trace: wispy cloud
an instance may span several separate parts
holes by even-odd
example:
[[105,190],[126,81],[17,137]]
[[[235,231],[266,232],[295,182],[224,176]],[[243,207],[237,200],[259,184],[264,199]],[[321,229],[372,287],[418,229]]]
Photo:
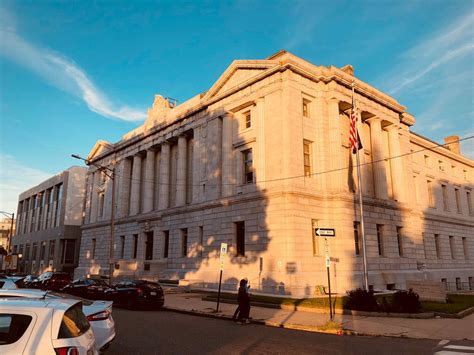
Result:
[[12,156],[4,154],[0,154],[0,210],[8,212],[16,212],[19,194],[28,189],[38,184],[52,176],[52,174],[26,166],[19,162]]
[[111,102],[104,93],[99,90],[85,72],[76,64],[71,60],[62,55],[51,50],[38,47],[29,42],[17,34],[12,17],[4,9],[0,15],[0,19],[2,22],[0,29],[0,54],[13,62],[26,68],[38,75],[50,84],[83,100],[90,110],[106,117],[118,119],[126,121],[143,121],[146,117],[146,113],[142,110],[126,106],[118,107]]
[[384,83],[388,93],[393,94],[400,92],[403,89],[415,89],[414,84],[426,79],[431,79],[430,74],[434,74],[448,64],[472,54],[474,49],[474,14],[471,13],[442,28],[430,37],[422,39],[419,43],[400,55],[399,65],[386,75],[377,81]]

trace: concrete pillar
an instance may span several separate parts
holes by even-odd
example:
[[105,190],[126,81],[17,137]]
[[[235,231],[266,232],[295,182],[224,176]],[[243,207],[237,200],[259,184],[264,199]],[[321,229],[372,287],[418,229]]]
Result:
[[133,157],[132,178],[131,178],[130,201],[130,215],[135,215],[139,213],[140,209],[140,199],[141,183],[140,185],[141,179],[141,165],[142,157],[138,154]]
[[344,167],[345,160],[342,153],[342,147],[341,128],[339,112],[339,100],[335,98],[328,99],[328,126],[329,144],[328,148],[329,158],[329,172],[327,175],[329,190],[332,192],[339,192],[344,191],[347,185],[344,181],[344,173],[348,173],[346,170],[339,170]]
[[132,162],[130,158],[126,158],[119,162],[118,177],[120,182],[119,185],[119,192],[117,196],[118,205],[119,213],[118,212],[119,217],[124,217],[128,216],[129,212],[130,197],[131,175]]
[[405,175],[403,169],[403,161],[404,157],[401,157],[401,149],[399,135],[399,127],[393,124],[387,127],[389,143],[390,155],[390,165],[392,173],[392,183],[393,195],[394,199],[400,202],[406,202],[406,196],[405,192],[406,186]]
[[382,135],[381,120],[377,117],[373,117],[367,120],[370,125],[372,152],[374,183],[375,197],[382,199],[387,199],[388,195],[387,176],[385,168],[384,156],[383,152],[384,152]]
[[155,152],[152,148],[146,151],[146,157],[145,174],[144,181],[143,212],[145,213],[149,212],[153,210],[154,194],[154,186],[155,164]]
[[[91,192],[91,209],[90,222],[94,224],[97,220],[98,216],[98,212],[99,198],[97,190],[99,186],[100,182],[100,178],[101,172],[96,170],[93,174],[93,182]],[[52,226],[54,223],[54,214],[55,206],[56,202],[55,201],[51,207],[52,209],[51,220]],[[53,194],[56,194],[56,186],[52,191]]]
[[161,149],[160,184],[159,205],[159,209],[164,209],[169,207],[169,200],[170,178],[170,147],[169,143],[163,143]]
[[180,136],[178,139],[178,151],[177,162],[176,197],[176,205],[179,206],[185,205],[186,201],[186,184],[187,178],[186,180],[187,166],[187,138],[184,136]]
[[232,175],[233,158],[232,143],[232,116],[226,113],[222,118],[222,183],[222,196],[226,197],[233,194]]
[[256,177],[257,185],[259,189],[264,189],[266,186],[265,182],[266,178],[265,165],[265,98],[259,98],[256,102],[256,109],[254,110],[256,113],[256,141]]

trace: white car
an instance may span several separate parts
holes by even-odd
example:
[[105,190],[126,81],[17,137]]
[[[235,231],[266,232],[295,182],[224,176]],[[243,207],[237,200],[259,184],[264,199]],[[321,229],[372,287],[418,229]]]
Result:
[[33,354],[50,355],[97,355],[94,334],[82,310],[80,301],[68,299],[52,299],[2,298],[0,302],[0,353],[7,355]]
[[115,325],[112,316],[112,301],[93,301],[67,294],[51,291],[47,291],[36,289],[16,289],[14,290],[0,290],[0,298],[24,297],[25,298],[52,299],[74,299],[82,302],[82,309],[87,318],[90,323],[96,339],[96,347],[99,351],[104,350],[108,347],[115,337]]

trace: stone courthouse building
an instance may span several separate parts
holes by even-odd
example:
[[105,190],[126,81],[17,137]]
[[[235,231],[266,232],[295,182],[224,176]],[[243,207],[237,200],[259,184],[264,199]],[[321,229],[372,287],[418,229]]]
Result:
[[[327,285],[326,250],[330,257],[331,284],[337,293],[363,285],[362,250],[357,188],[357,168],[349,147],[349,122],[352,82],[362,121],[358,125],[363,147],[360,151],[369,276],[369,284],[376,289],[405,288],[407,280],[434,280],[464,288],[474,287],[474,252],[473,161],[461,155],[457,137],[447,137],[444,147],[411,131],[416,119],[396,100],[355,77],[351,65],[341,68],[314,65],[285,51],[281,51],[264,60],[235,60],[209,90],[179,105],[158,95],[143,125],[128,133],[117,143],[98,142],[87,158],[92,162],[115,170],[115,210],[114,277],[178,279],[200,287],[216,288],[219,278],[221,243],[228,243],[228,249],[223,261],[223,288],[234,289],[240,278],[247,277],[254,290],[296,296],[312,295],[318,285]],[[108,274],[113,181],[91,164],[88,174],[80,260],[76,275]],[[325,239],[315,235],[314,228],[335,228],[335,237]]]

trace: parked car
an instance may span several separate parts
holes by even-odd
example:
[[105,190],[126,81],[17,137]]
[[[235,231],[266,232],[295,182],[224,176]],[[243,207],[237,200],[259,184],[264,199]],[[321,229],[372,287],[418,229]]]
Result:
[[2,298],[0,302],[0,354],[30,354],[91,355],[96,354],[94,334],[88,321],[83,313],[80,301],[69,299],[50,299]]
[[0,290],[0,298],[19,298],[56,299],[74,299],[82,302],[82,310],[87,319],[90,323],[95,336],[97,350],[102,351],[106,349],[115,338],[115,324],[112,315],[112,301],[91,301],[75,296],[58,292],[33,289],[18,289],[16,290]]
[[80,278],[75,280],[61,289],[61,293],[62,292],[78,296],[83,298],[95,300],[106,300],[106,292],[109,288],[108,282],[102,279],[94,278],[95,279],[87,278]]
[[122,280],[106,291],[107,299],[112,300],[114,304],[126,307],[130,309],[147,308],[145,307],[159,309],[164,305],[164,293],[159,283],[142,280]]
[[29,287],[34,288],[45,290],[51,290],[58,291],[68,284],[72,281],[71,277],[68,273],[62,272],[53,272],[49,271],[42,274],[35,280],[29,283]]

